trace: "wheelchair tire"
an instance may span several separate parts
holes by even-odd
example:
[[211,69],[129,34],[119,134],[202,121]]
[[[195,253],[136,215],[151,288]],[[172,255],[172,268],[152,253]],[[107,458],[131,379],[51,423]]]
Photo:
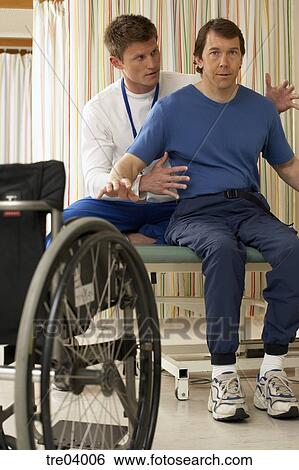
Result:
[[12,436],[8,435],[3,435],[3,439],[5,446],[5,448],[3,449],[1,448],[0,450],[17,450],[17,445],[16,438]]
[[[159,404],[161,359],[159,328],[155,301],[147,273],[140,257],[133,247],[111,224],[96,218],[77,219],[62,229],[42,258],[34,275],[26,298],[18,336],[16,359],[16,422],[18,449],[44,448],[49,449],[68,449],[73,448],[96,449],[150,449],[153,440]],[[40,363],[40,379],[35,385],[33,377],[36,372],[35,362]],[[137,377],[137,361],[140,369]]]

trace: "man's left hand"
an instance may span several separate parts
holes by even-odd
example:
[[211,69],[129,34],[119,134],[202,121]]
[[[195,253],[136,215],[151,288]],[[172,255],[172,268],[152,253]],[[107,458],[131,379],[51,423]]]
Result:
[[273,102],[276,107],[278,112],[281,113],[291,108],[299,110],[299,104],[292,101],[299,99],[299,95],[294,91],[294,86],[290,85],[287,80],[283,81],[280,85],[276,86],[271,86],[271,77],[269,73],[266,73],[265,76],[266,87],[266,91],[265,96],[269,98]]

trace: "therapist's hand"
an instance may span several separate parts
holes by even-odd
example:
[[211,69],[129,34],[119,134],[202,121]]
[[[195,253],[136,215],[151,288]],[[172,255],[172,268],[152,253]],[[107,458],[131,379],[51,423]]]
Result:
[[120,179],[113,179],[106,184],[102,190],[98,193],[97,199],[101,199],[104,194],[110,197],[118,197],[124,200],[130,200],[134,202],[138,202],[139,198],[131,189],[132,185],[131,181],[127,178]]
[[178,199],[178,194],[170,189],[186,189],[187,187],[186,183],[190,180],[189,176],[183,175],[176,175],[176,173],[181,172],[185,172],[188,168],[187,166],[163,167],[164,163],[168,160],[168,156],[167,151],[162,158],[155,164],[150,172],[142,176],[140,180],[139,191],[140,193],[145,192],[149,192],[160,195],[166,195]]
[[299,110],[299,104],[293,101],[299,99],[299,95],[294,91],[295,89],[293,85],[289,85],[289,83],[287,80],[283,81],[280,85],[276,86],[271,86],[271,77],[269,73],[266,73],[265,76],[266,87],[266,91],[265,96],[269,98],[273,102],[276,107],[278,112],[280,113],[292,108]]

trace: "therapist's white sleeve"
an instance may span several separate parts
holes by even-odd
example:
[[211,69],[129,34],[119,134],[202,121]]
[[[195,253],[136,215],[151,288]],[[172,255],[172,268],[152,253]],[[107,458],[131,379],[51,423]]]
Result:
[[[81,149],[83,176],[88,194],[93,198],[97,197],[100,191],[107,183],[109,179],[110,172],[114,164],[120,159],[122,155],[115,155],[115,146],[113,142],[113,130],[107,125],[108,120],[104,112],[100,116],[99,109],[95,114],[90,106],[84,108],[82,120],[81,141]],[[134,181],[132,189],[135,194],[139,195],[139,191],[140,175]]]

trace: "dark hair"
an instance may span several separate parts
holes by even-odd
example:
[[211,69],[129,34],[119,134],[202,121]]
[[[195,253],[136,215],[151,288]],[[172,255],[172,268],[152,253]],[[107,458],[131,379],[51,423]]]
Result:
[[131,14],[129,15],[121,15],[115,18],[108,26],[105,31],[104,38],[104,42],[111,55],[116,57],[121,60],[123,59],[123,54],[126,48],[131,44],[135,42],[145,42],[153,38],[157,39],[157,30],[155,25],[147,18],[141,15],[135,15]]
[[[245,52],[245,44],[243,35],[241,31],[237,25],[233,22],[227,19],[221,18],[217,18],[209,21],[199,30],[195,44],[194,57],[196,58],[202,59],[202,54],[206,43],[207,33],[211,30],[223,37],[231,39],[237,37],[239,38],[241,55],[244,56]],[[202,68],[197,65],[196,70],[197,72],[202,73]],[[195,66],[197,64],[194,62]]]

